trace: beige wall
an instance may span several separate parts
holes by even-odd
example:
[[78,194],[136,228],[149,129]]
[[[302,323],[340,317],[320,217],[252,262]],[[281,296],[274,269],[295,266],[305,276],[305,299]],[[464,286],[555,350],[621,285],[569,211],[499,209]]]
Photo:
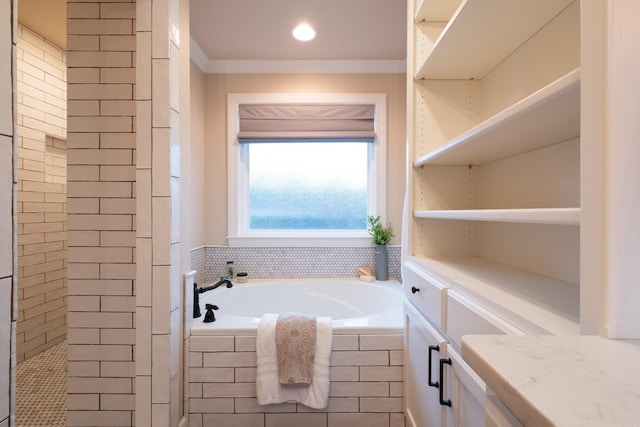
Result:
[[66,125],[67,109],[66,76],[66,56],[64,52],[22,26],[18,27],[17,53],[18,173],[18,274],[19,282],[18,295],[17,360],[20,362],[64,340],[66,336],[67,291],[66,286],[67,267],[66,238]]
[[206,244],[205,233],[205,194],[204,190],[206,186],[205,179],[205,104],[205,74],[191,61],[190,73],[191,77],[191,85],[190,89],[191,99],[191,110],[190,114],[191,122],[191,136],[190,141],[191,147],[190,164],[185,173],[190,175],[190,193],[191,203],[188,208],[190,227],[189,233],[190,241],[189,250]]
[[387,93],[388,142],[387,165],[387,217],[397,231],[392,244],[399,245],[405,182],[405,130],[406,90],[404,74],[207,74],[206,78],[205,155],[205,199],[206,223],[205,228],[206,244],[215,245],[225,245],[227,233],[227,152],[226,129],[226,100],[229,93]]

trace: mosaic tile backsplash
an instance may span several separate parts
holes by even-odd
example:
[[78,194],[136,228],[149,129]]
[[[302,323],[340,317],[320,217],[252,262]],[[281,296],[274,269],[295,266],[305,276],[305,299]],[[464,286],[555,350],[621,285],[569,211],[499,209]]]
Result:
[[[374,268],[374,247],[322,247],[318,248],[282,247],[263,247],[243,248],[223,246],[205,246],[191,249],[191,269],[197,271],[196,282],[202,284],[214,282],[219,279],[220,275],[226,274],[226,261],[233,261],[236,272],[247,272],[249,278],[320,278],[357,277],[357,267],[365,265]],[[388,246],[389,268],[389,277],[401,280],[400,256],[401,250],[400,246]]]

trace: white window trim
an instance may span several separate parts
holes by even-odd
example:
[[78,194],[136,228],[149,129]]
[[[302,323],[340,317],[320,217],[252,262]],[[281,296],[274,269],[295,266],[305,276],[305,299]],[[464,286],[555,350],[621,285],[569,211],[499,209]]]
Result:
[[248,208],[242,205],[245,201],[237,197],[241,183],[238,178],[240,165],[239,146],[237,138],[239,125],[238,112],[239,104],[281,104],[302,103],[333,104],[374,104],[376,109],[375,128],[376,140],[374,144],[375,158],[374,172],[369,175],[375,191],[372,203],[368,206],[369,214],[380,217],[386,224],[386,164],[387,154],[386,93],[300,94],[286,93],[264,94],[242,93],[244,94],[228,94],[227,106],[228,176],[228,234],[227,239],[229,246],[238,247],[363,247],[372,246],[371,238],[366,230],[358,231],[325,231],[321,233],[310,231],[276,231],[278,232],[262,231],[241,232],[239,213]]

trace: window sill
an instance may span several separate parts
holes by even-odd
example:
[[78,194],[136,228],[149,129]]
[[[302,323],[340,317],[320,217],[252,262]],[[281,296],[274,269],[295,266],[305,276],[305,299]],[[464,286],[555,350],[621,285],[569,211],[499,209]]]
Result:
[[343,232],[339,234],[325,236],[313,235],[302,235],[298,234],[289,236],[278,234],[264,234],[245,236],[228,236],[227,240],[229,247],[369,247],[373,246],[371,238],[368,234],[358,233],[349,233]]

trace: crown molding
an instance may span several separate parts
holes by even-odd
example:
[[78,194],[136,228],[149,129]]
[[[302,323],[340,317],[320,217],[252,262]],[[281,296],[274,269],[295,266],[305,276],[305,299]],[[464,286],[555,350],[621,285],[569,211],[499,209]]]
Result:
[[363,74],[372,73],[394,74],[406,72],[406,60],[210,60],[199,46],[195,40],[190,38],[191,58],[202,72],[211,74],[240,73],[257,73],[274,74],[293,73],[330,74],[353,73]]

